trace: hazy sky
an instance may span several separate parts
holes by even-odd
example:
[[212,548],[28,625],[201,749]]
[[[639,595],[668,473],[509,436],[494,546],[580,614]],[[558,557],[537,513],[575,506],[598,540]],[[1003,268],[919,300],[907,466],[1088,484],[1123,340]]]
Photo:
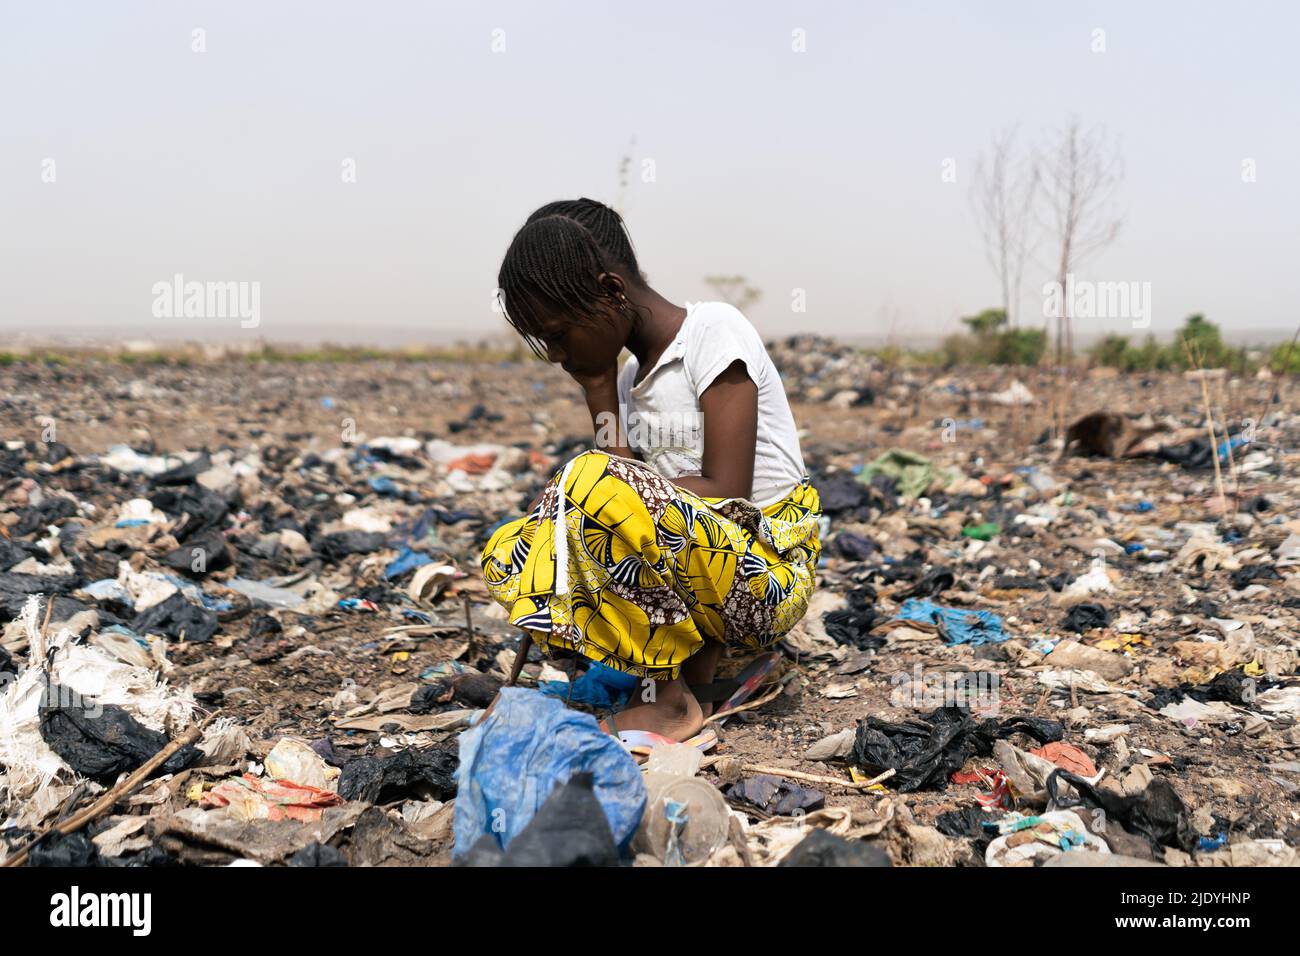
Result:
[[[1121,238],[1080,270],[1081,278],[1151,282],[1153,329],[1166,331],[1197,310],[1230,329],[1295,328],[1300,297],[1300,72],[1294,51],[1300,20],[1296,3],[815,2],[651,3],[27,2],[0,0],[0,334],[96,330],[105,337],[433,340],[505,329],[490,307],[499,262],[513,232],[541,202],[580,195],[621,202],[643,265],[656,289],[678,301],[708,297],[705,274],[745,274],[764,294],[749,315],[767,336],[802,331],[907,337],[952,332],[960,317],[999,301],[971,213],[967,189],[974,158],[996,128],[1019,122],[1024,145],[1036,145],[1071,112],[1110,129],[1126,160]],[[186,280],[260,282],[260,327],[242,332],[237,318],[154,319],[154,284],[181,273]],[[1031,268],[1025,282],[1025,313],[1039,321],[1046,268]],[[635,136],[627,192],[620,197],[618,162]],[[806,290],[806,312],[792,311],[792,289]],[[955,159],[956,183],[942,181],[947,158]],[[1253,160],[1257,181],[1243,182],[1243,160]],[[793,51],[795,30],[804,30],[806,52]]]

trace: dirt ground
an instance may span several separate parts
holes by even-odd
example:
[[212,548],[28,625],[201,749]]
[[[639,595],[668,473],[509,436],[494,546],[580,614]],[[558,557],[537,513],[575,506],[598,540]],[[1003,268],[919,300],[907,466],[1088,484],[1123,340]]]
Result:
[[[1012,640],[974,648],[918,639],[820,661],[788,652],[783,693],[721,727],[717,755],[849,781],[846,763],[805,759],[807,747],[872,715],[899,720],[918,711],[890,703],[902,674],[978,672],[996,677],[998,716],[1034,714],[1064,721],[1065,738],[1118,778],[1138,766],[1173,783],[1203,834],[1300,844],[1296,716],[1280,711],[1214,726],[1187,726],[1145,705],[1156,689],[1211,674],[1173,647],[1215,631],[1212,618],[1248,622],[1257,645],[1290,654],[1290,670],[1276,679],[1294,683],[1299,593],[1283,575],[1259,579],[1265,590],[1241,599],[1227,569],[1175,565],[1186,523],[1217,523],[1214,473],[1154,460],[1060,459],[1048,432],[1090,411],[1172,418],[1188,429],[1203,422],[1201,385],[1176,374],[1062,378],[1051,373],[896,371],[872,367],[869,396],[836,399],[792,371],[787,380],[807,462],[817,475],[847,472],[893,447],[918,452],[998,492],[962,493],[893,505],[870,521],[831,521],[819,588],[843,594],[870,583],[881,622],[893,616],[906,584],[872,577],[878,562],[849,561],[831,543],[846,529],[876,541],[882,555],[952,568],[956,581],[937,603],[990,610],[1003,618]],[[437,527],[437,552],[467,573],[431,611],[440,626],[406,633],[392,605],[370,614],[334,609],[311,615],[274,611],[285,630],[275,640],[248,637],[249,608],[229,612],[211,643],[171,643],[172,683],[191,683],[199,703],[237,719],[263,749],[283,735],[331,739],[340,752],[381,753],[444,738],[456,732],[337,731],[338,694],[354,682],[362,699],[407,682],[456,657],[501,672],[517,635],[487,602],[474,559],[487,529],[529,500],[554,467],[556,442],[589,439],[590,425],[576,388],[562,373],[538,363],[457,365],[376,361],[352,364],[258,364],[234,361],[186,368],[110,364],[50,367],[21,364],[0,368],[0,433],[6,441],[39,442],[47,429],[77,457],[101,454],[120,442],[158,453],[203,448],[274,461],[284,470],[262,490],[273,501],[322,502],[345,491],[359,508],[377,500],[362,472],[327,474],[314,457],[384,436],[512,445],[541,453],[508,490],[453,492],[413,471],[398,513],[413,515],[427,505],[475,511],[483,517]],[[1258,546],[1263,564],[1295,527],[1300,425],[1290,413],[1290,382],[1215,380],[1213,400],[1228,421],[1258,420],[1270,466],[1224,480],[1237,491],[1236,552]],[[1100,537],[1121,545],[1104,558],[1114,590],[1094,598],[1141,637],[1122,655],[1133,667],[1104,693],[1046,688],[1035,641],[1071,637],[1093,644],[1120,636],[1113,628],[1072,635],[1061,627],[1066,611],[1055,590],[993,589],[990,575],[1082,576],[1098,559],[1089,543]],[[352,557],[332,568],[313,558],[299,565],[237,561],[243,578],[312,570],[344,596],[382,583],[382,561]],[[45,485],[107,509],[142,492],[141,479],[76,469],[37,477]],[[987,786],[950,783],[942,789],[891,795],[927,825],[945,811],[970,807]],[[818,783],[828,805],[868,811],[891,794],[885,789],[868,792]],[[1146,525],[1177,533],[1159,570],[1124,544],[1144,540]],[[1014,525],[1014,516],[1054,500],[1061,515],[1047,526]],[[1000,404],[988,397],[1018,378],[1033,396],[1029,405]],[[1123,749],[1085,739],[1087,729],[1126,724]],[[989,519],[1003,528],[991,541],[977,542],[959,531]],[[968,840],[951,841],[951,863],[980,863]],[[1050,475],[1056,484],[1041,493],[1024,484],[1028,468]],[[245,501],[233,524],[254,531],[254,501]],[[472,604],[476,646],[467,648],[464,598]],[[15,510],[16,477],[7,482],[5,511]],[[1268,509],[1250,517],[1244,503],[1263,497]]]

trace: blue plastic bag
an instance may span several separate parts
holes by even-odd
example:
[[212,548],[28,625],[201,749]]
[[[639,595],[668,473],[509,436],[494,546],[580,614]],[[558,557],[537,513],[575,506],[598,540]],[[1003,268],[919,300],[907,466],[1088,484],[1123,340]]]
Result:
[[614,669],[594,661],[587,671],[572,683],[563,681],[542,681],[538,686],[541,693],[547,696],[560,698],[568,703],[580,704],[600,709],[616,708],[626,701],[628,694],[640,684],[640,678]]
[[453,857],[461,857],[485,834],[492,836],[503,849],[525,828],[552,791],[580,771],[590,771],[594,778],[594,792],[602,807],[620,851],[627,846],[640,824],[647,796],[640,768],[615,737],[601,731],[593,716],[566,708],[562,702],[527,688],[503,688],[493,712],[459,737],[458,789],[453,820]]
[[949,645],[964,644],[978,645],[989,642],[998,643],[1008,640],[1010,635],[1004,630],[1002,619],[992,612],[943,607],[925,599],[912,598],[906,601],[895,618],[938,625]]
[[387,580],[393,580],[410,571],[432,562],[432,558],[426,553],[421,551],[416,551],[407,546],[403,546],[397,558],[388,564],[383,574]]

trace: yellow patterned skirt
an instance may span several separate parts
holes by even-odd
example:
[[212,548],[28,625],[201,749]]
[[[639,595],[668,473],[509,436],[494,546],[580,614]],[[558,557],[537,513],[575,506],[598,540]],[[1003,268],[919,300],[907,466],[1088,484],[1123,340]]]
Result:
[[508,610],[510,622],[531,632],[539,645],[573,650],[615,669],[656,679],[675,679],[683,663],[710,639],[733,647],[760,648],[779,640],[804,615],[813,587],[819,551],[819,495],[807,479],[780,501],[761,510],[744,499],[704,499],[671,483],[643,463],[592,451],[575,457],[552,479],[532,513],[497,528],[480,557],[484,578],[491,595]]

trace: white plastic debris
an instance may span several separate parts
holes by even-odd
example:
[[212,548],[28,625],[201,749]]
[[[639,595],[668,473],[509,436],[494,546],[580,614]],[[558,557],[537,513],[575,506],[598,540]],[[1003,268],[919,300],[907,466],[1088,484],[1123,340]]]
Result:
[[296,784],[314,787],[319,789],[336,790],[341,770],[329,765],[304,742],[286,736],[277,742],[264,761],[267,776],[275,780],[285,780]]
[[434,602],[451,581],[465,577],[453,564],[431,564],[420,567],[416,572],[408,588],[408,595],[419,604],[429,604]]
[[124,522],[154,524],[164,524],[168,520],[166,515],[154,507],[153,503],[148,498],[134,498],[123,502],[119,510],[117,521]]
[[99,462],[117,471],[130,474],[144,474],[150,476],[155,476],[183,464],[188,464],[200,455],[196,452],[187,452],[167,457],[142,455],[127,445],[119,444],[111,447],[108,454],[99,456]]
[[1029,405],[1034,402],[1034,395],[1025,385],[1018,380],[1013,380],[1006,390],[1000,392],[992,393],[988,398],[995,404],[1006,406],[1020,406]]
[[[51,682],[103,705],[120,705],[144,726],[159,731],[186,727],[193,718],[197,706],[189,689],[172,689],[151,670],[115,659],[99,647],[75,643],[72,631],[62,628],[45,638],[53,652],[50,674]],[[76,775],[45,742],[39,728],[39,707],[45,695],[45,679],[41,663],[47,658],[38,620],[40,596],[32,596],[25,604],[21,617],[30,645],[28,664],[0,693],[0,767],[0,809],[19,805],[60,776],[77,779]]]
[[1105,567],[1100,565],[1094,565],[1088,572],[1078,577],[1065,588],[1059,596],[1058,603],[1065,605],[1079,602],[1095,594],[1104,593],[1113,593],[1115,589]]

